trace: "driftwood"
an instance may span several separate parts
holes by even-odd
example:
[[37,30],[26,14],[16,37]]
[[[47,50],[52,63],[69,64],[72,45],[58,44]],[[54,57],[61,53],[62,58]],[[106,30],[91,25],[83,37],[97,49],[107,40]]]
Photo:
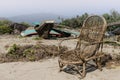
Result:
[[116,22],[110,23],[106,26],[108,27],[115,26],[119,26],[120,24],[120,20],[119,22]]
[[[81,27],[80,35],[79,35],[77,44],[75,49],[66,51],[65,52],[61,51],[61,48],[60,50],[60,54],[58,62],[59,62],[60,71],[62,71],[64,68],[65,65],[67,67],[69,65],[75,66],[74,67],[74,69],[76,69],[78,73],[83,77],[81,78],[85,77],[86,73],[86,64],[91,60],[93,60],[101,71],[102,69],[100,63],[100,58],[104,55],[102,51],[103,41],[104,34],[107,27],[107,26],[106,22],[104,18],[100,16],[94,15],[95,16],[91,16],[87,18],[84,22],[82,29]],[[63,40],[62,40],[59,45],[61,45],[62,41],[65,41]],[[80,66],[81,64],[81,68],[79,68]]]

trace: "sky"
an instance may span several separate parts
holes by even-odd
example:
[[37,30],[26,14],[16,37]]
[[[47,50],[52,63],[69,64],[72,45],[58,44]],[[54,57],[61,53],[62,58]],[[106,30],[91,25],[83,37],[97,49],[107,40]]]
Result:
[[20,15],[30,14],[39,13],[49,13],[61,15],[68,16],[80,15],[86,12],[90,14],[101,14],[110,12],[111,10],[115,10],[119,12],[120,12],[120,0],[0,0],[0,17],[10,17]]

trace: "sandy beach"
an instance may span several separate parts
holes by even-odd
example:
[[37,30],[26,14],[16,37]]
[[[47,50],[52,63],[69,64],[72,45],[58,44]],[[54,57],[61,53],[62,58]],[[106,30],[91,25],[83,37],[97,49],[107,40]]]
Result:
[[[75,75],[74,75],[64,72],[59,72],[58,62],[58,58],[56,57],[57,58],[45,59],[39,61],[33,62],[20,62],[2,63],[0,65],[0,80],[81,80]],[[33,37],[22,38],[6,35],[8,36],[0,36],[0,53],[6,53],[8,47],[14,44],[27,45],[31,44],[34,45],[40,42],[43,44],[48,45],[58,45],[59,41],[60,40],[34,40]],[[113,69],[108,69],[104,67],[102,72],[97,69],[93,71],[87,73],[86,77],[82,80],[120,80],[120,75],[119,77],[120,71],[120,66],[118,66]],[[103,49],[103,51],[109,54],[110,52],[113,56],[113,54],[120,54],[120,48],[118,47],[113,47],[106,45],[105,45]],[[66,46],[66,45],[71,49],[73,49],[75,47],[76,41],[77,40],[70,40],[63,42],[63,44],[61,45]]]

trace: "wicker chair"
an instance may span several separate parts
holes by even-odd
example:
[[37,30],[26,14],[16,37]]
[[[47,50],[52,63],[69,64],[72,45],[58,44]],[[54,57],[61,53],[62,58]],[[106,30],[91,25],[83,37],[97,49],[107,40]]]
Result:
[[[107,27],[107,25],[106,21],[102,16],[94,15],[89,17],[84,21],[84,22],[82,27],[80,31],[80,36],[79,34],[78,40],[76,46],[77,47],[73,50],[70,50],[62,52],[62,49],[60,49],[60,55],[58,61],[60,69],[61,72],[65,67],[69,66],[73,66],[71,67],[77,70],[76,71],[81,75],[81,78],[84,78],[86,74],[86,68],[87,62],[88,64],[90,60],[91,62],[91,60],[95,62],[97,67],[101,70],[102,70],[100,62],[101,57],[104,56],[103,51],[102,53],[103,40],[104,34]],[[60,45],[62,42],[61,40]]]

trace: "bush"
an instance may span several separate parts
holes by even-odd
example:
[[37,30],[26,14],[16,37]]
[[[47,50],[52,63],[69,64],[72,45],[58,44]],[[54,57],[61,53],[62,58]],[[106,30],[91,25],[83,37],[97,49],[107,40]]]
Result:
[[[54,45],[42,45],[44,44],[30,45],[21,46],[19,45],[13,44],[9,49],[7,54],[0,55],[0,63],[3,62],[9,62],[24,61],[37,61],[43,59],[47,59],[53,57],[59,56],[59,54],[58,47]],[[63,52],[64,51],[68,49],[66,47],[62,47]]]
[[12,29],[6,26],[0,26],[0,34],[11,33],[12,31]]

